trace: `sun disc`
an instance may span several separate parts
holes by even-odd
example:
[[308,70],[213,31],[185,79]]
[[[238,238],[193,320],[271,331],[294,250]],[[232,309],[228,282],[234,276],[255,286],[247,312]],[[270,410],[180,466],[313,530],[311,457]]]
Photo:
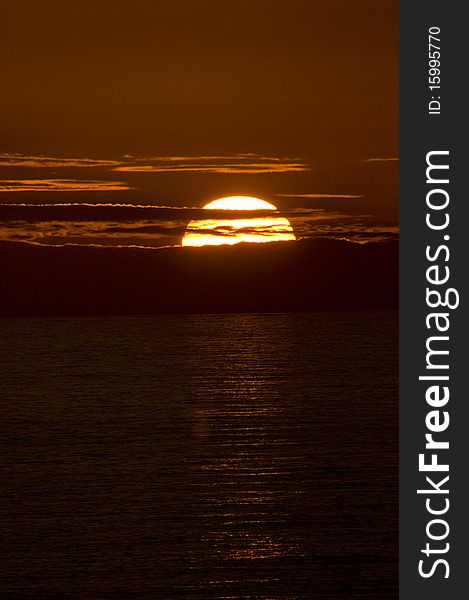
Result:
[[252,243],[262,243],[280,241],[292,241],[296,240],[292,227],[288,219],[275,215],[250,217],[246,215],[242,216],[242,211],[272,211],[277,212],[277,208],[272,204],[256,197],[246,196],[230,196],[217,199],[205,205],[203,209],[215,211],[227,211],[227,215],[222,218],[210,218],[194,220],[189,223],[182,240],[182,246],[233,245],[241,242]]
[[207,204],[203,207],[204,209],[221,210],[276,210],[277,207],[270,203],[258,198],[249,196],[228,196],[213,201]]

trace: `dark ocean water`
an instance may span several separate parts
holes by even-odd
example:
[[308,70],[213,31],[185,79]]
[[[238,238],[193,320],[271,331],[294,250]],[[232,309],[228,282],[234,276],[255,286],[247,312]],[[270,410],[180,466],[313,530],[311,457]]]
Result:
[[1,321],[1,393],[0,598],[6,599],[200,599],[251,598],[267,600],[397,598],[397,435],[398,413],[397,380],[397,314],[388,312],[111,318],[15,319]]

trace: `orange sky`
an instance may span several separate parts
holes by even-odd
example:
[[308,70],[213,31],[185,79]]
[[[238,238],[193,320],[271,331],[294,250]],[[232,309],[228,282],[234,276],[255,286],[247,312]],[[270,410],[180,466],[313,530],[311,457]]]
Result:
[[0,142],[0,204],[110,203],[198,208],[217,197],[238,194],[260,196],[286,211],[312,211],[299,225],[300,229],[322,209],[332,221],[369,229],[397,226],[398,3],[394,1],[344,0],[326,3],[308,0],[200,1],[139,0],[133,3],[116,0],[69,2],[27,0],[8,4],[2,9],[2,79]]

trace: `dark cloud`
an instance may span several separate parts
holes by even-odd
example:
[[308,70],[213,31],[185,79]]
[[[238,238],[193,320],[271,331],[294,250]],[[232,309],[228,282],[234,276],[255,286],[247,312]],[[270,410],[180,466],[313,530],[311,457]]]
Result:
[[[92,205],[62,205],[0,205],[0,240],[28,240],[35,243],[62,244],[72,241],[84,245],[99,243],[105,245],[140,245],[154,247],[179,244],[188,226],[192,231],[198,230],[197,221],[213,221],[211,228],[202,230],[207,235],[230,236],[233,231],[266,235],[275,229],[274,223],[269,230],[268,223],[258,226],[239,228],[237,224],[230,228],[230,218],[242,219],[277,217],[288,219],[297,238],[326,237],[368,241],[377,237],[381,239],[393,239],[397,234],[397,227],[393,219],[377,219],[371,215],[353,215],[321,209],[293,209],[285,211],[241,211],[235,215],[220,210],[216,211],[201,209],[183,209],[163,207]],[[218,226],[216,220],[224,221]]]

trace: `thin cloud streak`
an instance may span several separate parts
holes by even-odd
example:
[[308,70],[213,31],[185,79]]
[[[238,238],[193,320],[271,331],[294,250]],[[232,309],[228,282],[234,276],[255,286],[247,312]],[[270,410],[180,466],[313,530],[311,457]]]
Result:
[[276,197],[291,198],[317,199],[328,199],[326,198],[335,199],[360,199],[364,198],[364,195],[357,195],[339,194],[309,193],[303,194],[275,194]]
[[176,172],[238,174],[284,173],[306,171],[310,170],[310,165],[302,159],[289,157],[275,157],[249,153],[223,156],[190,156],[156,157],[145,159],[131,159],[129,164],[124,164],[112,168],[113,171],[123,172],[154,173],[169,173]]
[[367,158],[365,162],[392,162],[399,161],[399,157],[375,157],[371,158]]
[[76,158],[54,157],[39,155],[25,155],[17,153],[0,153],[0,166],[5,167],[18,167],[41,168],[109,168],[121,164],[120,160],[113,160],[86,158]]
[[122,181],[81,180],[71,179],[20,179],[18,180],[6,180],[0,183],[0,192],[61,192],[106,191],[127,191],[137,189]]
[[283,164],[271,163],[261,163],[263,164],[227,165],[220,166],[218,165],[186,165],[162,166],[144,165],[122,166],[111,170],[119,172],[142,173],[182,173],[180,172],[203,173],[236,174],[261,174],[286,173],[308,171],[309,167],[300,163]]
[[269,173],[285,173],[311,170],[310,164],[297,157],[289,157],[267,156],[251,153],[243,153],[230,155],[170,156],[137,157],[130,155],[117,159],[105,159],[86,157],[55,157],[39,155],[25,155],[17,153],[0,153],[0,167],[44,168],[95,169],[103,169],[108,171],[144,173],[196,172],[207,173],[233,173],[237,174],[248,173],[254,174]]
[[27,207],[35,208],[36,207],[46,208],[69,207],[81,207],[94,208],[98,207],[113,208],[156,209],[175,210],[200,210],[200,207],[175,206],[146,204],[146,205],[139,204],[119,203],[0,203],[0,211],[2,207],[18,207],[22,208]]

